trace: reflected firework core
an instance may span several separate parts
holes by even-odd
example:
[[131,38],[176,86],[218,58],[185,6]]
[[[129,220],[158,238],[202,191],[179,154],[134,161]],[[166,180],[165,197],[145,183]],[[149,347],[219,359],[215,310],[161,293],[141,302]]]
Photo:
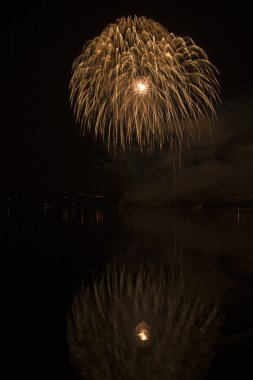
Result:
[[139,336],[141,340],[148,340],[148,339],[147,335],[145,331],[143,331],[138,334],[136,335]]
[[114,267],[109,269],[100,282],[94,282],[92,287],[82,287],[74,300],[68,320],[68,329],[67,333],[71,359],[74,366],[84,378],[95,379],[167,379],[176,380],[186,378],[188,380],[200,378],[207,369],[212,358],[219,319],[218,309],[212,302],[208,302],[202,299],[197,288],[193,289],[193,279],[181,272],[166,274],[164,270],[145,270],[141,267],[135,274],[125,269],[119,271]]
[[148,340],[148,336],[146,331],[144,330],[141,331],[141,332],[137,334],[138,338],[139,336],[141,340],[144,341]]
[[172,149],[176,147],[180,149],[185,138],[190,139],[198,138],[204,123],[216,116],[215,106],[219,101],[219,85],[216,78],[217,70],[210,62],[204,50],[196,45],[191,38],[175,36],[158,23],[150,19],[135,16],[119,19],[105,28],[101,35],[86,43],[80,56],[75,60],[70,85],[70,96],[77,121],[81,123],[83,130],[93,130],[96,137],[100,136],[108,141],[108,145],[120,145],[124,148],[136,139],[140,147],[157,144],[161,147],[168,140]]
[[136,344],[139,346],[144,347],[150,344],[150,335],[149,326],[144,322],[142,322],[138,324],[135,330],[135,334]]

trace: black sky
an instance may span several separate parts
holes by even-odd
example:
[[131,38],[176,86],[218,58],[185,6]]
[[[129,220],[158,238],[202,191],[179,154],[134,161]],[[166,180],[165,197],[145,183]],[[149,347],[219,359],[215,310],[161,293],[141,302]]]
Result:
[[103,147],[88,138],[83,139],[69,106],[69,95],[68,88],[72,63],[86,41],[101,33],[103,28],[118,17],[137,14],[152,18],[177,35],[190,35],[196,43],[205,49],[211,61],[216,65],[220,72],[221,91],[223,102],[241,97],[249,99],[253,85],[252,25],[250,1],[231,2],[213,1],[168,1],[164,3],[157,1],[142,3],[126,1],[115,4],[108,2],[101,3],[83,0],[63,2],[44,1],[30,3],[26,2],[16,2],[6,3],[2,10],[4,37],[7,49],[3,57],[5,68],[2,74],[3,85],[2,96],[3,113],[2,120],[3,139],[2,140],[3,163],[2,192],[45,194],[66,191],[114,191],[113,185],[105,174],[97,173],[92,170],[94,159],[106,157]]

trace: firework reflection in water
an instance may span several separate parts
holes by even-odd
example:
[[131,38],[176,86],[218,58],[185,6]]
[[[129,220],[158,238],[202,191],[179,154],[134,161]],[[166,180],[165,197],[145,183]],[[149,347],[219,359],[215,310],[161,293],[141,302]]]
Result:
[[95,281],[91,287],[81,287],[79,292],[75,297],[68,318],[67,336],[72,364],[79,371],[81,375],[90,379],[185,379],[200,379],[207,369],[213,356],[219,321],[219,311],[215,303],[203,300],[197,287],[191,287],[192,279],[181,271],[168,274],[163,270],[146,270],[141,266],[135,274],[125,269],[118,270],[115,265],[108,268],[106,273],[99,282]]

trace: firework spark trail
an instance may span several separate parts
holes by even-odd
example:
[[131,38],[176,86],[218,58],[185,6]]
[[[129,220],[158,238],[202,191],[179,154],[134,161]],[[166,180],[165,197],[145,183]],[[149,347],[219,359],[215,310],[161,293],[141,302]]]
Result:
[[99,136],[108,141],[108,149],[111,144],[120,145],[124,148],[136,138],[140,147],[157,145],[161,146],[168,140],[172,149],[176,147],[174,141],[176,136],[180,148],[183,142],[185,132],[188,138],[198,138],[203,122],[216,117],[215,105],[219,102],[219,85],[216,78],[217,70],[209,60],[204,50],[194,44],[192,38],[175,36],[158,23],[150,19],[135,16],[119,19],[105,28],[101,35],[86,43],[80,56],[78,56],[73,65],[73,72],[70,84],[70,96],[77,121],[81,123],[83,130],[94,130],[95,137]]
[[189,286],[193,281],[181,272],[168,275],[162,268],[160,271],[139,269],[133,274],[125,269],[120,271],[112,266],[100,282],[94,282],[93,287],[82,287],[79,293],[75,297],[68,320],[68,330],[67,335],[72,363],[85,378],[95,379],[157,379],[161,380],[166,379],[176,380],[181,379],[199,379],[207,369],[212,358],[219,317],[218,308],[211,302],[203,301],[197,292]]

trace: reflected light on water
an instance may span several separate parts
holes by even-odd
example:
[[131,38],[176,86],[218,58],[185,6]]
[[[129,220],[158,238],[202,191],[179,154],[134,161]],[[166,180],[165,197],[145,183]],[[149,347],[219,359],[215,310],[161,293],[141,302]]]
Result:
[[150,342],[150,335],[149,326],[144,322],[142,322],[138,324],[135,330],[135,336],[136,344],[139,346],[147,346]]
[[62,217],[63,223],[64,223],[68,224],[69,220],[69,213],[68,208],[63,208],[63,213]]
[[84,224],[84,210],[82,207],[81,212],[81,224]]
[[102,210],[100,209],[98,209],[94,211],[92,215],[92,219],[93,223],[98,224],[102,224],[104,219],[104,215]]
[[85,222],[94,224],[98,225],[104,223],[104,213],[102,209],[95,209],[91,210],[82,208],[80,209],[73,206],[71,207],[67,207],[63,208],[62,213],[62,222],[65,224],[71,224],[71,223],[84,225],[86,223]]
[[101,278],[94,280],[93,284],[88,285],[82,284],[73,299],[71,310],[67,317],[67,336],[71,363],[83,377],[96,380],[106,379],[111,380],[120,379],[150,380],[158,379],[183,380],[181,379],[193,380],[202,378],[213,357],[213,351],[218,332],[217,328],[220,324],[219,307],[214,300],[202,295],[199,284],[195,283],[195,277],[175,267],[170,271],[141,266],[137,267],[135,261],[135,266],[127,268],[124,264],[119,267],[112,263],[105,271]]
[[76,212],[75,205],[73,205],[71,209],[71,219],[74,220],[76,219]]
[[138,335],[137,333],[138,338],[139,336],[141,340],[144,341],[148,340],[148,337],[146,332],[144,331],[146,330],[142,330]]

